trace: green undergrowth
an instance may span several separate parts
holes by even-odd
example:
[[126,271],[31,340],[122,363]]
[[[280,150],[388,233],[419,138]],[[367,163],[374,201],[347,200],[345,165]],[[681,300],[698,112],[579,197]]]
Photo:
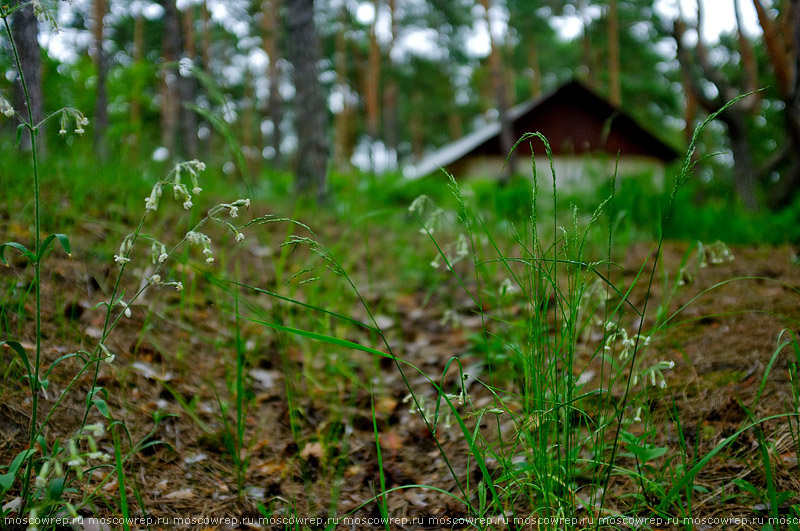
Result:
[[[32,414],[12,458],[0,464],[4,515],[149,514],[147,485],[130,463],[155,447],[176,451],[155,432],[172,415],[183,415],[200,434],[195,442],[222,449],[220,473],[238,504],[254,504],[262,515],[344,517],[369,514],[388,517],[403,489],[415,489],[451,506],[463,525],[477,529],[521,528],[535,522],[539,529],[628,529],[632,518],[688,518],[700,511],[698,474],[748,432],[764,483],[730,482],[739,499],[763,498],[771,517],[799,512],[791,493],[781,492],[772,473],[777,455],[766,428],[772,421],[788,421],[795,457],[799,450],[797,368],[800,358],[797,336],[787,329],[779,338],[754,400],[741,406],[747,421],[701,452],[687,440],[670,387],[676,360],[653,348],[679,324],[686,306],[675,302],[700,268],[732,258],[720,234],[687,250],[678,271],[666,272],[661,263],[663,239],[687,232],[690,213],[710,236],[729,210],[698,214],[685,194],[692,171],[692,146],[664,196],[632,180],[606,176],[590,198],[558,191],[552,169],[530,166],[530,175],[505,184],[463,183],[444,173],[432,180],[404,181],[396,177],[333,175],[331,208],[291,202],[291,180],[286,173],[263,171],[257,179],[237,178],[235,164],[207,164],[195,160],[166,165],[94,164],[89,157],[51,155],[38,166],[35,135],[30,164],[9,156],[0,162],[13,178],[3,180],[3,226],[14,240],[0,244],[0,260],[15,267],[0,287],[0,321],[8,396],[30,402]],[[147,431],[131,432],[134,396],[103,364],[120,364],[110,338],[135,310],[144,323],[135,344],[149,342],[164,364],[213,396],[213,416],[165,373],[151,378],[176,405],[169,415],[159,405]],[[56,248],[70,255],[78,244],[86,245],[87,269],[101,270],[92,309],[99,317],[93,339],[53,360],[44,357],[53,341],[73,340],[57,287],[58,277],[47,273]],[[289,443],[277,451],[299,490],[267,496],[251,479],[251,459],[267,426],[252,370],[266,367],[279,374],[284,415],[276,421]],[[387,428],[403,433],[407,427],[428,441],[423,459],[441,464],[439,476],[423,485],[392,478],[399,445]],[[754,412],[778,359],[788,359],[791,392],[782,413],[760,417]],[[369,457],[368,486],[345,502],[340,498],[355,450]],[[627,243],[640,239],[655,243],[628,277],[619,265]],[[53,437],[48,429],[66,400],[77,397],[79,421]],[[217,374],[198,375],[194,348],[213,353]],[[730,222],[727,229],[744,239],[763,233]],[[529,133],[519,141],[550,147],[543,136]],[[189,348],[167,335],[175,329],[187,334]],[[787,225],[788,215],[780,213],[763,218]],[[20,117],[23,129],[36,131],[29,118]],[[85,120],[75,109],[64,109],[71,119]],[[321,480],[326,497],[315,495]],[[48,394],[57,378],[60,392]],[[432,354],[436,342],[448,345]]]

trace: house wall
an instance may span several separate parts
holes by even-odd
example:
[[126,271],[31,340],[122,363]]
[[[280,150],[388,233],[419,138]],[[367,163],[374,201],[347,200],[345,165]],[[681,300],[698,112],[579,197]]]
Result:
[[[594,191],[598,185],[607,183],[614,173],[616,160],[608,156],[596,155],[592,156],[553,156],[557,188],[566,191]],[[504,158],[486,155],[467,157],[447,168],[456,179],[484,179],[498,178],[502,173]],[[657,191],[664,191],[665,163],[648,157],[620,157],[617,173],[618,180],[650,174],[651,184]],[[539,185],[542,190],[552,189],[552,178],[549,159],[543,156],[536,156],[536,166]],[[521,158],[518,162],[518,172],[531,177],[533,173],[529,159]]]

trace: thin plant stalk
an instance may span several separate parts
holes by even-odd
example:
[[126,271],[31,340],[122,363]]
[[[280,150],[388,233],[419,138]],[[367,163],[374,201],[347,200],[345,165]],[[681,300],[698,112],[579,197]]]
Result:
[[[31,153],[34,195],[34,257],[33,261],[34,273],[35,299],[35,355],[33,379],[30,383],[32,404],[29,433],[29,449],[34,447],[37,430],[37,418],[39,391],[39,377],[41,346],[41,257],[39,253],[40,245],[40,199],[38,161],[36,138],[39,129],[33,125],[33,112],[29,92],[20,60],[16,43],[8,21],[9,11],[4,7],[1,16],[14,55],[14,59],[28,112],[28,121],[22,124],[29,131],[31,143]],[[24,514],[25,507],[30,487],[30,481],[34,456],[32,452],[27,459],[21,496],[20,514]]]

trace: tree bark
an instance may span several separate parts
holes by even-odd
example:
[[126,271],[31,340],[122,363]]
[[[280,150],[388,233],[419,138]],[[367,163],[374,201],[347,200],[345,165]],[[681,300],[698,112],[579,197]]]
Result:
[[530,39],[528,43],[528,62],[532,72],[532,76],[530,86],[531,97],[537,98],[541,97],[543,90],[541,75],[541,67],[538,48],[536,41],[534,39]]
[[756,193],[756,169],[753,161],[745,113],[734,105],[725,110],[718,118],[727,126],[734,162],[733,171],[735,185],[739,196],[746,208],[753,211],[758,209],[759,203]]
[[210,14],[208,10],[207,4],[204,0],[201,4],[201,17],[203,22],[202,33],[201,48],[202,66],[203,70],[206,74],[210,74],[210,64],[211,30],[212,26],[210,18]]
[[505,81],[499,47],[491,33],[489,9],[490,9],[490,0],[481,0],[489,33],[490,45],[489,66],[492,85],[500,123],[500,146],[502,155],[509,157],[502,174],[502,180],[507,180],[516,172],[517,156],[512,150],[514,144],[513,121],[509,114],[510,107],[508,99],[508,95]]
[[[25,79],[31,104],[31,109],[34,125],[38,124],[44,117],[44,97],[42,85],[42,72],[40,52],[38,41],[38,23],[32,5],[29,4],[14,13],[11,24],[12,34],[16,43],[23,74]],[[15,83],[14,105],[18,112],[27,120],[27,109],[21,83]],[[46,137],[42,126],[37,137],[37,152],[40,158],[44,158],[46,151]],[[31,144],[29,133],[25,131],[22,136],[21,147],[26,150],[30,150]]]
[[180,92],[178,84],[179,74],[178,69],[173,63],[178,61],[181,53],[180,24],[175,0],[161,0],[161,4],[164,9],[164,32],[162,36],[163,59],[166,64],[162,70],[161,103],[161,116],[162,144],[169,150],[170,156],[177,157],[180,150],[177,141],[177,133],[179,128],[180,110]]
[[283,119],[283,100],[279,88],[282,76],[278,63],[280,57],[278,45],[280,26],[280,0],[267,0],[262,5],[263,17],[263,47],[269,58],[268,75],[269,86],[268,109],[267,114],[273,125],[270,142],[274,152],[272,163],[273,167],[280,168],[284,165],[281,149],[282,135],[280,127]]
[[[144,27],[145,19],[140,10],[135,14],[134,21],[133,54],[132,60],[135,66],[138,67],[142,63],[144,55]],[[132,88],[130,121],[137,130],[140,127],[141,117],[141,92],[142,88],[139,79],[137,68],[136,77]]]
[[608,9],[608,50],[609,90],[610,100],[616,107],[621,105],[620,59],[619,38],[618,0],[609,0]]
[[[186,104],[194,104],[196,100],[197,86],[197,81],[194,76],[187,73],[183,75],[178,70],[178,82],[180,97],[180,115],[183,154],[186,158],[195,159],[198,155],[198,117],[195,111],[186,107]],[[194,5],[190,4],[182,14],[181,36],[182,56],[187,57],[196,65],[196,55],[194,31]]]
[[350,158],[352,154],[352,146],[350,140],[354,111],[349,100],[350,93],[349,88],[347,66],[347,44],[344,31],[347,21],[347,6],[341,6],[339,14],[339,21],[342,29],[334,34],[334,62],[339,90],[343,91],[342,100],[342,108],[334,117],[334,136],[333,147],[335,168],[345,171],[350,169]]
[[293,76],[295,88],[295,124],[298,140],[296,160],[296,188],[298,193],[302,195],[314,194],[319,204],[327,201],[327,188],[326,181],[329,146],[327,135],[328,118],[326,106],[319,79],[318,64],[320,54],[318,36],[313,22],[314,8],[314,0],[287,0],[287,19],[286,23],[289,58],[293,66]]
[[107,149],[105,136],[108,125],[108,115],[107,78],[108,64],[106,55],[103,48],[104,36],[104,20],[107,10],[106,0],[94,0],[93,7],[93,25],[92,30],[94,43],[93,58],[97,74],[97,84],[94,117],[94,142],[95,154],[102,160],[107,157]]
[[163,71],[162,108],[162,141],[173,157],[195,158],[197,154],[197,117],[195,112],[186,108],[181,104],[194,102],[195,88],[194,78],[190,76],[182,76],[177,62],[181,59],[184,49],[184,36],[182,20],[174,0],[160,0],[164,10],[163,56],[165,62],[170,63]]
[[386,76],[383,98],[384,140],[386,147],[390,157],[391,169],[395,169],[397,162],[397,151],[399,139],[397,112],[398,88],[396,78],[396,74],[393,67],[392,54],[399,28],[395,11],[395,0],[388,0],[387,4],[389,8],[391,33],[390,39],[387,45],[386,53],[387,63],[391,68]]
[[[702,38],[698,39],[695,50],[698,58],[696,65],[683,43],[685,28],[683,20],[676,20],[673,33],[678,49],[678,59],[684,71],[684,82],[689,84],[684,89],[692,92],[693,97],[709,114],[717,111],[740,92],[717,70],[710,64]],[[746,118],[751,108],[752,103],[740,102],[724,111],[718,119],[726,125],[734,161],[733,174],[735,186],[741,201],[748,210],[756,210],[760,207],[757,193],[757,173],[754,163],[749,138],[749,131]],[[700,69],[703,77],[715,85],[718,93],[714,98],[707,98],[695,74],[696,67]],[[697,33],[701,36],[702,10],[698,2],[698,20]]]
[[789,64],[785,65],[790,75],[789,84],[790,89],[784,100],[784,117],[791,145],[786,151],[789,162],[780,179],[770,191],[767,198],[770,208],[777,208],[788,205],[800,186],[800,0],[791,0],[785,21],[787,26],[793,30],[791,36],[786,35],[788,52],[790,56]]

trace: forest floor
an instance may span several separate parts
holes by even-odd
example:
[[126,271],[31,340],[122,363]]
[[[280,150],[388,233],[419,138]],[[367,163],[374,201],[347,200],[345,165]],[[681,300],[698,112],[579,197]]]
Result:
[[[386,497],[389,517],[423,518],[414,525],[390,524],[390,529],[450,528],[435,518],[467,517],[466,507],[435,488],[458,496],[452,475],[476,484],[481,478],[458,426],[442,420],[435,439],[408,401],[408,388],[393,361],[363,353],[293,339],[250,321],[240,320],[241,345],[246,357],[241,492],[237,485],[237,467],[227,434],[235,429],[236,332],[224,292],[212,289],[199,270],[179,265],[176,270],[187,286],[185,298],[167,288],[149,293],[132,307],[132,317],[122,320],[106,345],[116,356],[113,363],[99,365],[98,384],[107,390],[110,415],[126,424],[132,443],[159,442],[132,455],[126,465],[128,500],[133,515],[143,506],[152,518],[202,518],[186,528],[226,528],[202,517],[238,517],[238,528],[290,529],[285,523],[255,524],[261,516],[319,518],[300,527],[321,530],[330,516],[380,517],[379,503],[370,500],[383,490],[414,484],[433,488],[400,488]],[[748,408],[756,419],[784,413],[792,402],[789,367],[795,356],[790,347],[776,357],[759,400],[755,401],[783,329],[797,330],[800,319],[800,269],[792,247],[732,247],[735,260],[699,269],[695,279],[678,292],[670,307],[674,310],[708,288],[734,278],[697,299],[675,319],[683,322],[655,339],[646,356],[676,363],[665,375],[669,387],[649,405],[658,434],[653,443],[676,452],[681,438],[670,413],[674,402],[690,453],[697,460],[748,422]],[[448,388],[458,390],[456,369],[441,377],[449,358],[457,356],[472,380],[488,378],[474,339],[481,336],[482,320],[455,282],[443,282],[434,292],[419,285],[391,285],[364,290],[365,300],[381,309],[375,316],[396,354]],[[93,345],[102,331],[104,311],[91,307],[107,295],[117,269],[111,262],[99,267],[94,254],[77,251],[71,259],[54,254],[46,260],[43,361],[45,368],[62,354]],[[732,479],[739,478],[764,493],[768,483],[755,430],[747,430],[697,474],[692,517],[767,516],[766,502],[740,490],[730,495]],[[22,380],[5,385],[0,401],[0,463],[8,463],[24,447],[30,416],[30,396]],[[771,455],[771,475],[777,492],[800,492],[800,473],[787,420],[779,419],[760,424]],[[48,441],[68,439],[80,422],[93,371],[87,370],[51,420],[45,434]],[[118,516],[119,488],[114,468],[96,468],[85,480],[86,489],[98,489],[83,515]],[[13,310],[6,294],[5,329],[15,331],[30,350],[34,337],[32,296]],[[640,486],[628,476],[613,476],[605,508],[621,512]],[[51,375],[41,408],[45,412],[81,365],[67,361]],[[626,251],[620,281],[630,282],[653,247],[636,243]],[[664,268],[674,276],[689,245],[684,242],[664,242]],[[20,262],[0,271],[0,278],[17,278],[17,288],[30,285],[30,270]],[[407,370],[410,385],[431,401],[436,398],[424,376]],[[341,337],[382,349],[376,338],[351,328],[341,328]],[[249,239],[241,255],[256,263],[269,252]],[[655,310],[664,294],[659,265],[648,304]],[[477,409],[491,403],[491,397],[467,385]],[[108,433],[97,441],[101,451],[113,455],[112,439]],[[638,305],[644,301],[646,288],[640,282],[630,296]],[[72,247],[90,249],[106,236],[100,234]],[[274,313],[279,306],[263,295],[253,297]],[[349,315],[364,319],[366,314],[353,299]],[[11,350],[0,349],[1,366],[11,366]],[[350,524],[340,529],[377,529],[383,526]],[[93,408],[88,421],[109,423]],[[490,430],[495,421],[483,416],[482,428]],[[590,505],[578,494],[584,517]],[[170,415],[154,423],[156,413]],[[630,456],[618,458],[632,467]]]

